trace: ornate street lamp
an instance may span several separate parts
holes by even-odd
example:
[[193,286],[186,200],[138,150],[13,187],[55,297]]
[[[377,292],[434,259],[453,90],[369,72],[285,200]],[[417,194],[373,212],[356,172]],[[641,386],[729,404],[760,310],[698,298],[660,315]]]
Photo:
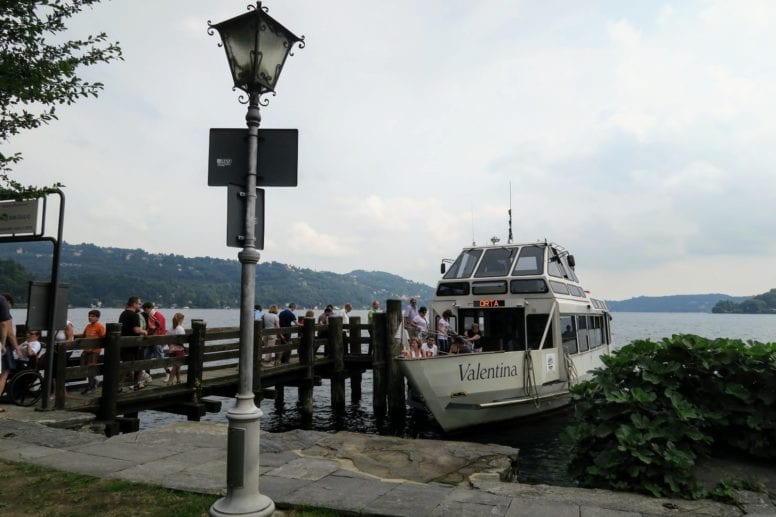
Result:
[[271,515],[274,511],[274,502],[259,491],[259,420],[263,412],[255,405],[253,387],[254,324],[253,307],[255,300],[255,270],[260,256],[256,248],[255,230],[256,224],[256,198],[259,124],[261,120],[259,108],[261,94],[273,92],[283,66],[294,44],[298,43],[301,49],[304,45],[303,39],[296,36],[267,14],[258,1],[256,7],[250,5],[246,13],[217,24],[208,23],[208,34],[218,31],[226,52],[235,87],[248,93],[248,108],[246,118],[248,129],[248,167],[245,180],[245,239],[243,248],[238,255],[241,266],[239,388],[235,405],[227,414],[229,424],[227,450],[227,495],[214,503],[209,514],[214,516],[257,515]]

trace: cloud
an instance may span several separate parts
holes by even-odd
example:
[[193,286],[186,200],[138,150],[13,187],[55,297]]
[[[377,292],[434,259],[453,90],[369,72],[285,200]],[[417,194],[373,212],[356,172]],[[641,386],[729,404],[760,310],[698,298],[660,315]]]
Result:
[[[598,296],[718,291],[734,268],[738,281],[730,281],[731,294],[753,294],[771,287],[761,268],[776,253],[767,236],[776,233],[770,208],[776,201],[776,152],[770,142],[776,130],[776,79],[768,50],[776,45],[774,6],[770,2],[694,1],[667,4],[623,3],[570,6],[561,11],[545,4],[502,1],[458,4],[440,1],[375,4],[348,0],[327,4],[290,0],[270,4],[271,14],[305,37],[308,45],[287,61],[276,95],[262,111],[262,128],[299,128],[299,186],[267,190],[264,259],[344,273],[354,269],[381,269],[431,284],[437,280],[439,259],[454,257],[462,246],[508,235],[507,211],[511,204],[516,241],[554,240],[578,256],[581,276]],[[122,43],[127,61],[85,69],[88,78],[106,83],[102,95],[61,109],[59,121],[14,139],[7,148],[26,154],[18,173],[20,180],[47,185],[62,180],[67,186],[66,240],[174,253],[235,258],[238,251],[225,246],[226,189],[206,186],[208,128],[244,127],[245,109],[233,90],[223,50],[206,32],[207,20],[217,22],[243,12],[244,2],[169,1],[133,3],[107,2],[77,16],[80,32],[98,27]]]

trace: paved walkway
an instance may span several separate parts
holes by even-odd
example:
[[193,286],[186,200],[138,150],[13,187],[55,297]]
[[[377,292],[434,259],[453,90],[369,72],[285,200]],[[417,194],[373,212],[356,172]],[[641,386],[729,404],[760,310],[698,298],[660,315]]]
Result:
[[[261,434],[261,492],[271,498],[280,510],[303,505],[330,509],[350,515],[403,516],[438,516],[625,517],[671,515],[738,516],[742,514],[776,516],[776,509],[758,493],[741,492],[746,501],[740,508],[706,500],[700,501],[657,499],[634,494],[541,485],[527,485],[501,481],[508,448],[487,452],[474,450],[479,445],[425,440],[414,440],[343,433],[332,434],[303,431]],[[108,438],[97,434],[54,427],[66,427],[89,420],[90,415],[67,412],[35,412],[6,405],[7,412],[0,414],[0,459],[29,463],[70,472],[156,484],[174,489],[222,495],[225,489],[226,424],[183,422],[151,430]],[[446,476],[432,475],[431,462],[448,471]],[[480,455],[479,464],[463,454]],[[367,452],[362,456],[355,449]]]

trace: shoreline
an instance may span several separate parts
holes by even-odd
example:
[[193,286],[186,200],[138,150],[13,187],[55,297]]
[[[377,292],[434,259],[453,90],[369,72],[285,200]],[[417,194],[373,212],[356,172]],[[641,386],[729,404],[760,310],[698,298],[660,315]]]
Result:
[[[272,498],[278,509],[312,506],[353,515],[455,515],[463,513],[518,516],[609,515],[614,517],[688,514],[715,516],[755,514],[776,516],[776,507],[761,492],[737,491],[741,507],[708,500],[693,501],[650,497],[638,494],[591,489],[520,484],[507,481],[520,452],[510,447],[451,441],[407,439],[345,432],[331,433],[298,430],[281,433],[261,433],[260,492]],[[60,411],[44,412],[11,406],[0,418],[0,459],[35,464],[59,470],[146,483],[184,491],[223,494],[226,486],[226,424],[191,422],[171,424],[161,428],[107,438],[99,434],[70,430],[68,426],[87,428],[93,416]]]

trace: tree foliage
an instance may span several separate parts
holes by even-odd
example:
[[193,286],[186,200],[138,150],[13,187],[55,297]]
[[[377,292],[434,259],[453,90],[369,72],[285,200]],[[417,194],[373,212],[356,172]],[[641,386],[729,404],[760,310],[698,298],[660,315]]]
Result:
[[[118,42],[108,42],[107,35],[103,32],[82,39],[66,40],[61,35],[67,28],[65,24],[70,17],[100,0],[0,0],[0,142],[5,143],[13,136],[24,130],[34,129],[57,118],[56,105],[69,105],[84,97],[96,97],[104,85],[99,82],[89,82],[78,76],[79,68],[123,58]],[[20,199],[40,196],[46,189],[24,185],[10,177],[12,166],[23,158],[20,153],[10,154],[0,153],[0,192],[3,196]]]
[[776,289],[772,289],[767,292],[757,295],[749,299],[737,303],[730,301],[719,301],[712,309],[712,313],[728,313],[761,314],[776,314]]
[[[108,307],[122,307],[129,295],[137,295],[168,307],[173,305],[206,308],[238,307],[240,303],[241,267],[238,261],[205,257],[189,258],[172,254],[151,254],[141,249],[106,248],[90,244],[71,245],[65,242],[61,248],[60,267],[60,281],[69,284],[69,302],[72,306],[87,307],[94,303]],[[256,303],[285,305],[292,301],[301,307],[324,306],[329,303],[340,305],[349,302],[357,308],[368,307],[371,301],[414,296],[422,300],[431,300],[433,288],[383,272],[354,271],[344,274],[306,269],[275,262],[257,264],[256,277]],[[0,260],[5,259],[21,266],[27,278],[37,280],[50,279],[52,247],[48,241],[0,246]],[[0,288],[12,293],[20,304],[27,298],[27,280]],[[4,269],[0,269],[0,285],[5,283]]]
[[712,340],[692,335],[676,335],[656,343],[649,340],[636,341],[604,358],[605,368],[596,370],[592,379],[572,387],[578,417],[576,423],[567,429],[562,438],[571,451],[570,473],[584,486],[644,492],[659,496],[667,495],[696,498],[708,495],[695,480],[693,470],[698,457],[708,455],[713,448],[724,447],[762,458],[776,459],[776,345],[727,339]]

